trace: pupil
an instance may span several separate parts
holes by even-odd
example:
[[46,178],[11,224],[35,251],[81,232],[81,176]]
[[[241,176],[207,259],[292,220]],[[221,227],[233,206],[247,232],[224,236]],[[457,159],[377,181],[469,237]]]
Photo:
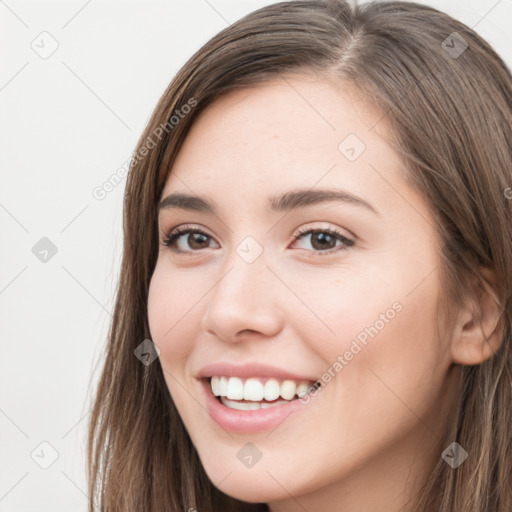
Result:
[[[191,233],[188,238],[188,242],[190,246],[190,247],[194,247],[196,242],[197,238],[202,239],[203,244],[207,239],[208,238],[204,235],[200,233]],[[198,246],[199,244],[199,248],[201,248],[201,241],[200,239]]]
[[328,246],[330,240],[332,243],[331,236],[331,235],[323,233],[314,233],[313,236],[313,241],[319,241],[324,243],[320,243],[320,248],[325,248],[326,246],[326,242],[325,244],[326,241]]

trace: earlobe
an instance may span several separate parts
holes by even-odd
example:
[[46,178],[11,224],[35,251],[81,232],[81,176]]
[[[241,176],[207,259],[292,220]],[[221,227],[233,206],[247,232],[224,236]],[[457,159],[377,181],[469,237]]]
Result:
[[[477,365],[493,357],[499,349],[503,340],[503,325],[500,305],[493,288],[486,283],[483,290],[482,285],[475,283],[474,295],[469,304],[458,314],[453,332],[452,347],[452,355],[455,363],[463,365]],[[481,273],[490,283],[495,283],[494,275],[488,268],[482,268]]]

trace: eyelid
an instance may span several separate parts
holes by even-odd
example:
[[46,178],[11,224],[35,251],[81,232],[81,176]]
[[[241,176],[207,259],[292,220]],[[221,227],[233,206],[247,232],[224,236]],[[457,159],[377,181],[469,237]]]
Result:
[[312,232],[329,232],[347,240],[354,241],[358,238],[347,230],[343,230],[348,233],[346,234],[340,230],[341,228],[323,225],[321,226],[314,226],[300,227],[295,229],[292,238],[296,239],[302,235]]
[[179,238],[183,235],[192,232],[200,233],[208,237],[213,240],[216,239],[204,229],[192,224],[182,224],[184,225],[179,225],[164,231],[162,245],[170,249],[176,253],[186,253],[191,254],[195,252],[197,253],[200,251],[183,251],[171,248],[171,243]]
[[341,246],[336,246],[326,250],[317,250],[319,251],[304,249],[300,249],[306,252],[306,257],[314,258],[317,256],[321,256],[338,255],[356,244],[355,239],[346,236],[338,228],[326,227],[307,227],[303,228],[299,228],[297,232],[292,237],[295,242],[303,238],[307,235],[317,233],[327,233],[332,236],[336,237],[336,239],[341,240],[342,244]]

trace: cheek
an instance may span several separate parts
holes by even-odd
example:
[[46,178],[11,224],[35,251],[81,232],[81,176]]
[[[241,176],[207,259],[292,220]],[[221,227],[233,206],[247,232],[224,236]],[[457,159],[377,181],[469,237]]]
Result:
[[168,364],[172,361],[174,365],[188,353],[192,350],[194,337],[189,330],[198,324],[198,316],[201,310],[201,297],[205,292],[202,285],[190,280],[191,275],[181,272],[171,271],[167,265],[157,263],[150,283],[148,295],[148,319],[152,340],[160,350],[160,358],[163,364]]
[[420,272],[415,268],[405,266],[400,268],[395,262],[389,261],[387,265],[365,266],[364,270],[346,267],[338,272],[325,272],[325,279],[321,279],[320,272],[316,272],[315,279],[296,279],[294,291],[301,300],[302,304],[295,300],[293,308],[289,306],[290,318],[296,318],[289,324],[297,328],[293,336],[306,342],[311,350],[321,357],[326,367],[321,380],[327,383],[337,381],[334,387],[341,397],[348,388],[354,396],[367,400],[369,396],[382,396],[385,385],[378,379],[379,375],[391,389],[425,390],[425,380],[430,380],[433,374],[440,374],[441,363],[445,352],[438,335],[437,303],[438,299],[438,282],[435,272],[418,287],[419,275],[427,275],[431,269]]
[[376,330],[380,333],[386,330],[391,323],[399,322],[407,287],[407,276],[403,276],[399,279],[393,275],[394,267],[384,265],[380,264],[346,264],[337,268],[332,268],[308,270],[294,269],[294,273],[286,276],[287,281],[293,283],[294,296],[289,294],[287,309],[292,326],[299,327],[296,337],[306,341],[328,361],[333,361],[338,354],[350,349],[353,340],[357,339],[362,346],[372,337]]
[[[358,322],[351,323],[337,353],[342,355],[342,363],[336,367],[339,371],[337,395],[348,410],[356,410],[364,404],[370,422],[377,417],[399,430],[407,425],[413,426],[417,416],[426,415],[438,398],[443,384],[443,373],[446,367],[446,352],[438,335],[437,324],[437,289],[435,283],[426,283],[408,296],[408,292],[384,294],[380,297],[361,302],[367,314],[360,313]],[[365,322],[358,323],[363,317]]]

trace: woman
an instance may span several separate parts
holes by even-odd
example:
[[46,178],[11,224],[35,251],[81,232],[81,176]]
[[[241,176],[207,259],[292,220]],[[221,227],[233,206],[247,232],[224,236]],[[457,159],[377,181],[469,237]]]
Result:
[[432,8],[408,2],[383,2],[352,5],[346,1],[296,1],[274,4],[252,13],[212,38],[180,70],[160,100],[137,147],[126,186],[124,209],[124,251],[118,292],[105,363],[97,391],[89,434],[90,511],[227,511],[270,510],[274,512],[341,510],[503,512],[511,510],[512,353],[511,348],[512,234],[512,75],[488,43],[467,26]]

